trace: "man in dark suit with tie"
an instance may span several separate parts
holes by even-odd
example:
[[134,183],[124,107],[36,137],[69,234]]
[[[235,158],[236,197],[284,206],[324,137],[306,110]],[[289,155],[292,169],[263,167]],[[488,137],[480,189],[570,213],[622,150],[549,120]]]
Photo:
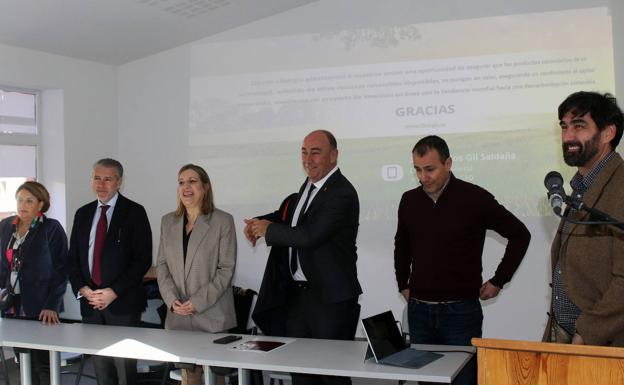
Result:
[[[74,292],[80,300],[83,323],[122,326],[139,326],[141,313],[147,308],[142,283],[143,277],[151,265],[152,255],[151,229],[145,210],[142,206],[122,196],[118,191],[122,183],[123,167],[117,160],[106,158],[95,163],[93,168],[92,187],[98,199],[76,210],[72,229],[69,253],[69,278]],[[93,357],[98,385],[131,385],[136,383],[136,360],[98,356]]]
[[[362,291],[357,278],[357,267],[356,239],[359,223],[359,203],[357,193],[351,184],[341,173],[337,166],[338,151],[336,140],[329,131],[319,130],[305,136],[301,150],[302,163],[307,176],[298,193],[287,198],[277,212],[245,221],[245,236],[254,246],[258,237],[265,237],[267,244],[272,246],[253,316],[255,322],[265,334],[295,337],[350,340],[354,339],[360,310],[358,298]],[[351,384],[350,378],[306,375],[292,373],[293,385],[312,384]]]

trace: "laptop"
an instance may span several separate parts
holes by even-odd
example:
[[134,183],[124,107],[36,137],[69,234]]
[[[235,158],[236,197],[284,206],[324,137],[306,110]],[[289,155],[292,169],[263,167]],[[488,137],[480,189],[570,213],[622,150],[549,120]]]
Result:
[[420,368],[442,357],[442,354],[425,351],[417,350],[407,347],[391,311],[387,311],[361,320],[370,348],[377,363],[382,364],[415,369]]

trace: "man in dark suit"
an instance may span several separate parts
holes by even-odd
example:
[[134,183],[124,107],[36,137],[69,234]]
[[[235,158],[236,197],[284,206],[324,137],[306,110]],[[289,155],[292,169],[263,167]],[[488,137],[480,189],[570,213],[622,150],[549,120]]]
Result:
[[[362,291],[357,278],[357,267],[356,239],[359,223],[359,203],[357,193],[351,184],[341,173],[337,166],[338,151],[335,137],[329,131],[319,130],[306,135],[301,150],[302,164],[308,177],[297,194],[286,199],[278,212],[247,220],[244,234],[254,246],[258,237],[265,237],[267,244],[272,246],[253,317],[255,322],[265,334],[297,337],[354,340],[360,309],[358,298]],[[293,384],[351,384],[350,378],[292,374]]]
[[[141,313],[146,309],[146,301],[142,287],[142,279],[151,265],[152,255],[151,229],[145,210],[142,206],[122,196],[118,191],[122,183],[123,167],[117,160],[105,158],[96,162],[93,168],[92,187],[97,197],[94,201],[78,209],[75,215],[70,241],[69,258],[69,278],[74,292],[80,300],[83,323],[124,326],[139,326]],[[130,385],[136,383],[136,360],[98,356],[93,357],[98,385]]]

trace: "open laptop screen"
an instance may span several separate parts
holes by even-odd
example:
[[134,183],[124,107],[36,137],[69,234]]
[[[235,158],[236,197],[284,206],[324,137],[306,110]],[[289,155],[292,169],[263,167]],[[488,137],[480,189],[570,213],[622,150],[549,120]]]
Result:
[[404,341],[391,311],[387,311],[361,320],[364,327],[369,343],[377,361],[406,348]]

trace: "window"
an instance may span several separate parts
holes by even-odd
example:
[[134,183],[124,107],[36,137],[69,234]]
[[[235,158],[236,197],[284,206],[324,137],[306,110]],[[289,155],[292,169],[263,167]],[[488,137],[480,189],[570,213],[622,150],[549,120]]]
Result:
[[16,213],[15,191],[25,180],[37,180],[37,162],[40,139],[37,124],[37,106],[38,94],[33,91],[11,89],[0,87],[0,220]]
[[6,91],[0,88],[0,132],[7,134],[21,133],[24,134],[37,134],[36,109],[36,94],[14,91]]

